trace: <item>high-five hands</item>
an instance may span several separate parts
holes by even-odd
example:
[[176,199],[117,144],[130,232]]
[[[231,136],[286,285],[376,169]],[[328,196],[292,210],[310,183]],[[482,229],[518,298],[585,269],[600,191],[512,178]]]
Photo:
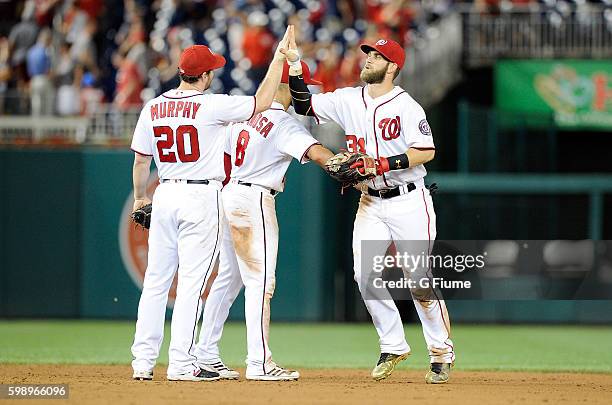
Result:
[[301,62],[299,51],[296,44],[295,35],[295,27],[291,24],[290,36],[289,34],[287,47],[283,52],[290,67],[290,75],[298,75],[302,73]]
[[291,42],[295,45],[294,29],[294,25],[289,25],[287,28],[283,37],[277,46],[274,57],[275,60],[288,60],[288,54],[290,54],[289,50]]

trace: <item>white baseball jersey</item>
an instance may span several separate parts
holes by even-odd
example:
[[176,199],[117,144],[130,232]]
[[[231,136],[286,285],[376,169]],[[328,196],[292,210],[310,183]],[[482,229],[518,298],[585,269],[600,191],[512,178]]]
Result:
[[132,150],[140,154],[154,157],[160,179],[213,180],[223,181],[225,177],[223,158],[225,127],[227,123],[248,120],[253,116],[255,109],[255,98],[251,96],[231,96],[219,94],[204,94],[195,90],[183,90],[173,89],[151,100],[144,106],[137,123],[131,146]]
[[304,156],[310,147],[319,143],[306,129],[300,122],[286,112],[280,103],[274,102],[270,109],[254,116],[248,121],[234,124],[227,127],[225,152],[231,155],[232,167],[231,178],[237,180],[255,184],[279,191],[283,191],[285,175],[293,157],[303,164],[309,160]]
[[225,178],[223,153],[225,128],[228,122],[248,119],[253,115],[255,107],[254,97],[245,97],[205,94],[195,90],[175,90],[167,92],[145,104],[138,120],[131,147],[137,153],[154,157],[160,179],[205,180],[218,180],[207,183],[162,182],[153,194],[153,211],[148,240],[149,247],[147,268],[138,310],[138,316],[132,352],[134,358],[132,365],[136,374],[152,372],[159,354],[163,335],[167,298],[174,276],[178,274],[178,285],[172,320],[167,374],[169,379],[193,378],[198,371],[193,345],[199,312],[202,304],[200,297],[219,253],[219,240],[222,235],[223,213],[220,198],[221,181]]
[[[279,232],[275,208],[275,199],[272,194],[253,187],[237,184],[236,180],[280,191],[284,189],[284,177],[293,157],[303,163],[308,161],[305,156],[309,148],[318,143],[300,122],[288,114],[280,103],[274,102],[271,108],[255,116],[248,121],[229,125],[226,130],[226,153],[230,154],[232,165],[232,181],[223,189],[222,196],[223,205],[228,225],[227,235],[222,242],[218,275],[212,286],[204,309],[202,327],[196,353],[198,359],[204,363],[213,364],[220,361],[218,343],[231,306],[243,285],[245,286],[245,318],[247,326],[247,343],[248,347],[246,377],[258,379],[276,369],[269,346],[270,302],[274,293],[276,281],[275,277]],[[272,379],[281,377],[275,374],[266,376]],[[291,379],[296,379],[300,375],[295,373]]]
[[[411,148],[435,149],[432,135],[422,107],[402,89],[396,86],[392,91],[375,99],[368,96],[367,87],[343,88],[330,93],[314,94],[311,100],[317,122],[335,121],[345,130],[347,147],[351,151],[362,151],[376,158],[394,156],[402,153]],[[386,200],[363,193],[355,220],[353,234],[353,246],[355,279],[362,293],[368,289],[363,284],[368,277],[362,277],[362,264],[369,260],[362,261],[362,241],[368,241],[370,250],[375,249],[375,255],[384,255],[391,241],[433,241],[436,236],[436,218],[432,200],[428,190],[424,188],[423,179],[427,172],[422,164],[408,169],[393,170],[375,178],[368,186],[375,189],[385,189],[412,182],[418,187],[411,192]],[[455,357],[446,307],[444,300],[426,301],[413,300],[422,324],[431,362],[452,363]],[[363,299],[378,333],[381,352],[400,354],[411,351],[406,341],[400,314],[393,300],[375,299]],[[391,169],[395,162],[389,161]],[[420,291],[411,291],[416,294]]]
[[[345,131],[348,150],[364,152],[376,158],[393,156],[406,152],[410,147],[429,149],[435,148],[432,134],[423,109],[414,99],[399,86],[395,86],[392,91],[375,99],[369,96],[366,87],[342,88],[332,92],[312,95],[312,108],[318,123],[333,121],[339,124]],[[423,164],[407,169],[390,171],[372,180],[370,187],[376,189],[390,188],[412,182],[419,186],[423,185],[423,179],[427,173]],[[389,161],[391,168],[394,162]]]

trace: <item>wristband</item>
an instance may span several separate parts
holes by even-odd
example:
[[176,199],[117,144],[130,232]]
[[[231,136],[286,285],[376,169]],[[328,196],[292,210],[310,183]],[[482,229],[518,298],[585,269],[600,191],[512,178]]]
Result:
[[406,169],[410,167],[408,157],[406,153],[403,153],[398,155],[387,157],[388,163],[389,161],[389,170],[399,170]]
[[288,59],[286,59],[289,66],[292,67],[296,68],[297,67],[301,67],[301,59],[298,51],[296,50],[288,50],[287,53],[291,53],[293,55],[297,56],[297,60],[293,61],[291,61]]
[[291,61],[287,60],[287,64],[292,68],[301,68],[301,60],[299,58],[295,61]]

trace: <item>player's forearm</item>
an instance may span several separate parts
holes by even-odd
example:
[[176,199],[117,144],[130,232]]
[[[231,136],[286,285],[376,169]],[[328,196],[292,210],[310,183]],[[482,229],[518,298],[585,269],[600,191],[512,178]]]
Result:
[[410,163],[409,167],[413,167],[424,164],[434,159],[435,155],[435,149],[423,149],[409,148],[406,153],[408,157]]
[[293,75],[294,69],[290,69],[289,84],[292,102],[295,112],[298,114],[306,116],[314,116],[314,112],[312,110],[311,98],[312,96],[302,77],[301,66],[298,73],[300,74]]
[[269,109],[273,101],[277,90],[280,83],[283,67],[285,60],[278,58],[274,58],[268,69],[266,76],[260,85],[255,95],[256,102],[255,113],[258,113]]
[[431,148],[423,149],[413,148],[409,148],[406,152],[398,155],[386,157],[380,157],[377,161],[377,172],[379,175],[386,172],[396,170],[402,170],[424,164],[432,160],[435,155],[435,149]]
[[288,41],[288,51],[286,54],[287,61],[290,66],[289,71],[289,84],[292,102],[295,112],[298,114],[306,116],[315,116],[314,111],[312,111],[311,94],[303,78],[302,64],[301,64],[294,33],[293,34]]
[[312,146],[308,151],[306,155],[309,159],[313,161],[322,167],[325,167],[325,163],[329,160],[328,159],[334,155],[330,150],[321,145],[316,144]]
[[146,186],[150,171],[151,157],[144,156],[137,154],[135,154],[133,169],[133,179],[134,195],[134,199],[138,200],[147,198],[146,193]]

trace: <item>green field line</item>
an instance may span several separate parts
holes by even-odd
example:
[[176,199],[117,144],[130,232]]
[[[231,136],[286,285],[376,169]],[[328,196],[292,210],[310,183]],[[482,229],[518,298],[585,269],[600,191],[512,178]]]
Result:
[[[456,368],[464,370],[482,370],[572,372],[612,372],[612,327],[594,326],[492,326],[459,325],[453,327],[453,339],[457,354]],[[0,363],[39,364],[128,364],[131,360],[130,347],[132,343],[135,323],[127,321],[0,321]],[[378,358],[378,339],[372,324],[337,324],[273,323],[271,332],[270,343],[274,358],[279,364],[299,368],[371,368]],[[223,359],[233,367],[243,367],[246,354],[246,331],[243,323],[228,323],[220,346]],[[427,367],[428,357],[420,325],[406,325],[406,335],[413,354],[399,367],[407,369],[423,369]],[[167,352],[169,332],[168,326],[160,357],[160,364],[167,364]]]

